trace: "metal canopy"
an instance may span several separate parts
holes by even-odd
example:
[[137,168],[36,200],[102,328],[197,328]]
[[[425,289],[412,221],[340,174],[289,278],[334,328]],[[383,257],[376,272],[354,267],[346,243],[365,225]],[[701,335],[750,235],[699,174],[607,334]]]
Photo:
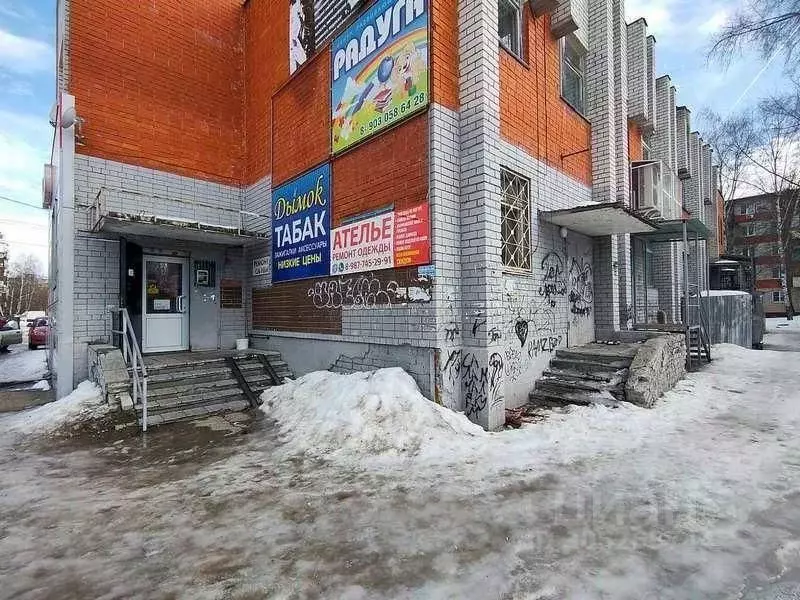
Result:
[[[684,242],[684,220],[674,220],[659,222],[655,223],[656,227],[655,231],[636,234],[636,238],[648,243],[671,242]],[[710,230],[699,220],[695,218],[686,220],[686,231],[690,240],[704,240],[708,239],[710,235]]]
[[153,217],[145,217],[109,214],[102,217],[93,230],[117,233],[128,236],[163,238],[229,246],[241,246],[253,239],[267,238],[264,234],[218,226],[199,223]]
[[656,224],[637,215],[621,203],[603,203],[567,209],[548,211],[539,211],[540,217],[544,221],[582,234],[591,237],[596,237],[619,234],[644,234],[656,231]]

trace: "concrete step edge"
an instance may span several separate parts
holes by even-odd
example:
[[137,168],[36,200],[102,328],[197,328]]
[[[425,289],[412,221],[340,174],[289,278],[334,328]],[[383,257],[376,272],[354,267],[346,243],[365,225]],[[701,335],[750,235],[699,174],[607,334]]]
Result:
[[233,400],[228,402],[212,404],[189,409],[166,411],[153,415],[152,422],[148,415],[148,425],[160,425],[182,421],[193,420],[217,414],[228,412],[238,412],[247,409],[249,406],[246,401]]

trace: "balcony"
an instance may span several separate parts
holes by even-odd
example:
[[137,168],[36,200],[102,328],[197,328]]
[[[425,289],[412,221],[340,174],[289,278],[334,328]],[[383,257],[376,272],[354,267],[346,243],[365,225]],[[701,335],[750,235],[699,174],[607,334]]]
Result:
[[630,176],[631,208],[644,217],[653,220],[663,220],[667,221],[680,218],[682,212],[680,198],[680,183],[674,172],[660,160],[631,161]]
[[143,236],[228,245],[243,245],[249,238],[267,239],[267,235],[252,229],[263,230],[268,218],[242,209],[238,197],[227,198],[227,206],[212,202],[163,196],[130,190],[102,187],[96,196],[94,202],[89,208],[89,225],[93,232],[106,232],[132,236]]

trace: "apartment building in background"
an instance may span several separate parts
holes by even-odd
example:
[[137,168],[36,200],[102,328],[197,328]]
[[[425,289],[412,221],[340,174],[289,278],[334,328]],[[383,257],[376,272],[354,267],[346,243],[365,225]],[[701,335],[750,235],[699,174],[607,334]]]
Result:
[[[800,214],[794,215],[790,233],[785,248],[786,263],[781,260],[779,243],[776,195],[764,194],[734,199],[728,231],[728,254],[751,257],[755,265],[755,291],[763,295],[764,308],[767,316],[782,316],[786,314],[786,299],[783,286],[784,278],[795,312],[800,306]],[[785,194],[796,194],[796,191],[789,191]]]
[[[51,309],[54,319],[53,363],[61,396],[88,375],[87,346],[112,341],[112,308],[126,307],[144,353],[232,348],[236,339],[248,337],[253,347],[279,351],[297,374],[323,369],[345,372],[399,366],[411,373],[425,395],[493,430],[505,422],[504,410],[522,405],[556,350],[610,338],[644,323],[684,323],[684,299],[706,287],[707,257],[717,254],[718,207],[710,147],[692,129],[690,108],[679,106],[671,77],[657,72],[656,42],[643,19],[627,21],[623,0],[155,0],[143,4],[112,0],[59,1],[59,99],[56,110],[56,182],[52,204],[53,252]],[[685,260],[684,223],[693,246]]]

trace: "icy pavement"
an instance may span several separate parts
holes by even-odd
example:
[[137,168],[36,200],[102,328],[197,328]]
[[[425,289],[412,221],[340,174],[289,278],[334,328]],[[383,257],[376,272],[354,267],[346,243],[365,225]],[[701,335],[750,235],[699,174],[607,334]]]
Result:
[[[451,415],[421,404],[396,371],[348,379],[349,394],[334,393],[326,377],[304,379],[271,398],[270,418],[257,419],[246,435],[195,427],[157,429],[146,437],[60,439],[12,432],[11,417],[0,417],[0,598],[30,599],[115,598],[255,599],[259,598],[406,599],[776,599],[800,597],[800,353],[751,351],[727,346],[716,348],[714,364],[684,381],[653,410],[584,408],[514,432],[483,434]],[[426,424],[407,411],[426,411]],[[395,386],[385,394],[379,388],[388,382]],[[329,393],[311,404],[313,393]],[[387,404],[400,398],[402,410]]]
[[772,318],[766,319],[766,329],[763,341],[764,348],[768,350],[800,352],[800,316],[796,316],[790,321],[784,317],[780,318]]
[[48,374],[46,359],[47,351],[43,349],[37,350],[29,350],[26,343],[10,346],[8,353],[0,354],[0,384],[7,384],[25,382],[33,382],[44,379]]

